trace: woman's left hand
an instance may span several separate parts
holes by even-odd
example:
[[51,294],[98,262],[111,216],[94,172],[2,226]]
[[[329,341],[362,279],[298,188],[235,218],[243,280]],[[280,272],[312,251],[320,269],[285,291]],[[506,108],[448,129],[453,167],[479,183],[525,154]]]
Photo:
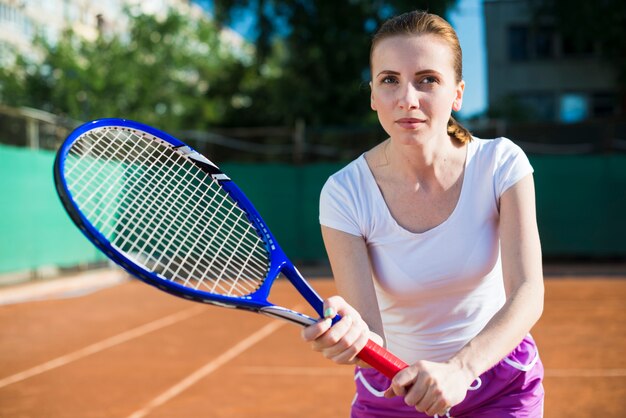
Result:
[[426,361],[420,361],[401,371],[393,378],[391,386],[385,391],[385,397],[403,396],[407,405],[414,406],[416,410],[431,416],[438,415],[444,417],[451,407],[462,402],[466,395],[468,389],[474,380],[474,376],[459,365],[451,362],[441,363]]

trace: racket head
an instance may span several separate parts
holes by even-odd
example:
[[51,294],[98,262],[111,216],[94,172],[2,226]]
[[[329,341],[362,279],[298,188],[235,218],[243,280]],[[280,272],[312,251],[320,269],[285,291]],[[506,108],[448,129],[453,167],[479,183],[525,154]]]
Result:
[[[166,292],[199,302],[263,312],[277,317],[276,308],[267,299],[272,284],[289,261],[255,208],[238,187],[213,163],[192,148],[170,135],[147,125],[124,119],[100,119],[80,126],[71,133],[58,150],[54,165],[55,186],[62,203],[72,220],[88,239],[113,261],[135,277]],[[197,226],[208,217],[222,223],[235,222],[221,218],[209,209],[201,210],[202,204],[210,207],[216,199],[222,199],[227,211],[236,212],[239,218],[229,232],[234,236],[241,225],[249,225],[238,245],[246,247],[255,263],[245,274],[245,280],[232,276],[237,271],[223,260],[210,264],[221,246],[235,245],[219,232],[222,227],[207,223]],[[220,278],[208,280],[209,286],[200,286],[201,281],[195,277],[184,277],[184,272],[207,279],[208,273],[201,269],[217,266],[213,275],[224,274]],[[184,193],[193,190],[185,199],[192,201],[193,210],[186,206],[188,202],[168,201],[166,196]],[[152,212],[138,217],[133,215],[145,206],[143,200],[151,200]],[[177,174],[171,171],[181,165],[189,172],[177,180]],[[191,263],[198,254],[205,258],[189,273]],[[289,320],[302,324],[310,323],[310,318],[304,316]],[[133,222],[143,223],[145,231],[131,230]],[[165,215],[166,223],[155,223],[150,219]],[[239,255],[235,249],[225,255],[233,259]],[[194,237],[196,243],[186,242],[185,233]],[[162,243],[156,235],[163,236],[172,242]],[[140,245],[128,246],[129,241],[143,241]],[[172,211],[166,204],[182,205]],[[180,253],[176,246],[188,248],[185,253]],[[184,233],[176,232],[177,227],[185,229]],[[290,311],[283,316],[294,316]],[[149,260],[158,256],[162,260]],[[215,287],[215,280],[222,282]]]

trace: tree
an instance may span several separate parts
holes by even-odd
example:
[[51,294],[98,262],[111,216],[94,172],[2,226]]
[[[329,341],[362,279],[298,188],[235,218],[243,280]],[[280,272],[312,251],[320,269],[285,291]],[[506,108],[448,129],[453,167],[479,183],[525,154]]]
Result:
[[134,15],[129,11],[131,26],[128,34],[108,36],[101,34],[94,42],[81,38],[71,31],[66,31],[55,45],[39,36],[34,44],[43,51],[43,61],[34,61],[22,56],[17,57],[15,65],[0,71],[0,97],[3,102],[15,106],[31,106],[79,120],[86,120],[104,117],[122,117],[137,120],[171,130],[186,129],[200,129],[221,122],[233,99],[233,91],[237,91],[239,80],[231,76],[245,66],[243,58],[237,56],[232,47],[221,40],[218,28],[207,19],[193,20],[172,11],[163,19],[144,14]]
[[250,71],[255,71],[258,77],[248,75],[250,83],[242,83],[243,90],[250,99],[249,107],[239,110],[240,119],[252,124],[265,123],[293,123],[299,119],[304,119],[308,125],[361,124],[374,121],[369,105],[369,45],[374,32],[386,18],[398,13],[421,8],[443,15],[454,0],[421,1],[401,0],[310,1],[305,0],[215,0],[215,16],[218,21],[225,25],[229,24],[245,10],[256,15],[255,37],[256,59]]

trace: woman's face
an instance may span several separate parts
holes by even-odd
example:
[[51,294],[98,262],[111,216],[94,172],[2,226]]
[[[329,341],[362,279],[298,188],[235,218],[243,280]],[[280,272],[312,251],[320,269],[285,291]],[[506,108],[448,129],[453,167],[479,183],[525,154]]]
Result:
[[372,54],[371,65],[372,74],[371,91],[371,108],[377,112],[380,123],[388,134],[404,143],[423,141],[435,137],[447,136],[447,124],[452,110],[460,110],[464,86],[463,81],[457,83],[453,63],[453,53],[447,43],[435,35],[419,35],[417,36],[394,36],[379,41]]

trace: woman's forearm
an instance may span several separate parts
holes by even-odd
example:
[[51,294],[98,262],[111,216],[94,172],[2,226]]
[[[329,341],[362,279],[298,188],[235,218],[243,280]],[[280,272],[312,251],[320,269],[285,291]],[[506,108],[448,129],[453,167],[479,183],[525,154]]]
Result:
[[449,362],[458,364],[462,368],[466,370],[476,378],[496,364],[516,347],[539,319],[543,310],[543,301],[544,289],[542,280],[536,278],[524,282],[514,290],[498,313],[489,321],[483,330],[450,359]]

